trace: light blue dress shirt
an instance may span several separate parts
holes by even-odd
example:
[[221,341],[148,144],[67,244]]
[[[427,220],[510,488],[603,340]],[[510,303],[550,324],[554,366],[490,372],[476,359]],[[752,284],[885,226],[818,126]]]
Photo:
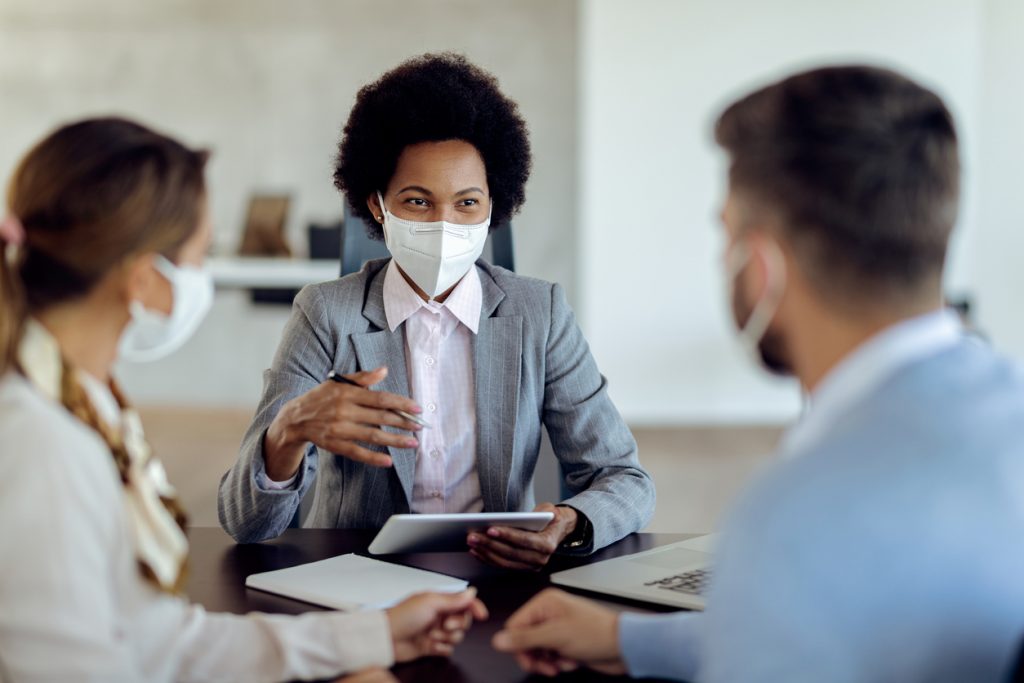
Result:
[[1024,637],[1024,375],[981,343],[965,336],[950,313],[935,313],[896,325],[864,344],[829,374],[812,397],[809,413],[783,440],[779,460],[743,494],[720,534],[706,612],[651,616],[624,614],[620,621],[620,643],[629,674],[715,683],[729,681],[845,682],[882,681],[1004,682]]

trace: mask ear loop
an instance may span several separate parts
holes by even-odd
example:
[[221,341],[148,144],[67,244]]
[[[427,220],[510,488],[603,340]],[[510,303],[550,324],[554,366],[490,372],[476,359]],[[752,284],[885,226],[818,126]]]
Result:
[[166,314],[147,308],[140,300],[134,299],[129,302],[129,310],[132,319],[140,318],[146,314],[157,315],[165,318],[169,318],[173,316],[174,309],[179,295],[174,286],[175,278],[175,273],[178,268],[171,260],[161,254],[158,253],[154,255],[153,266],[157,273],[166,280],[172,291],[172,310],[171,314]]
[[378,190],[376,193],[383,217],[382,225],[382,229],[385,239],[385,244],[390,251],[391,247],[390,226],[392,215],[385,205],[381,192]]
[[[786,266],[781,250],[774,242],[768,242],[763,257],[767,281],[764,295],[758,301],[749,317],[741,329],[739,335],[748,352],[756,356],[758,347],[778,309],[784,292],[786,277]],[[753,252],[745,243],[735,248],[739,255],[729,258],[730,279],[734,279],[753,257]]]
[[388,216],[389,212],[385,205],[381,192],[378,190],[376,193],[381,210],[385,218]]

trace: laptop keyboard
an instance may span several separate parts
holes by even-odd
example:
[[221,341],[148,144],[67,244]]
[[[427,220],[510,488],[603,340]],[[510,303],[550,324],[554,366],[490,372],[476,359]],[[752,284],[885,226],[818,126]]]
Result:
[[703,594],[710,579],[710,573],[708,569],[697,569],[657,580],[646,582],[644,586],[655,587],[676,592],[697,595]]

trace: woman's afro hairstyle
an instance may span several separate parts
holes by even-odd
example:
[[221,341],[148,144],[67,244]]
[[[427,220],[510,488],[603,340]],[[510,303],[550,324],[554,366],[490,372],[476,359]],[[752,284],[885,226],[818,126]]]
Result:
[[502,225],[519,210],[525,199],[525,185],[530,172],[531,156],[527,128],[515,102],[503,95],[494,76],[474,65],[461,55],[443,53],[424,55],[408,60],[360,90],[343,132],[334,172],[334,185],[345,194],[354,214],[367,222],[372,238],[383,239],[382,229],[366,205],[367,198],[387,187],[402,152],[408,145],[431,141],[462,140],[473,145],[483,158],[493,204],[492,226]]

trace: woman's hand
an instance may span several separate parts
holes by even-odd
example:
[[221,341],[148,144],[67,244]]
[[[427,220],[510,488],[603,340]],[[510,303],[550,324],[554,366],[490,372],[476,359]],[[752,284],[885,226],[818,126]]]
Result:
[[404,662],[424,656],[447,656],[451,654],[455,645],[462,641],[473,620],[484,620],[489,616],[486,607],[476,597],[476,588],[471,588],[458,594],[425,593],[413,596],[387,611],[396,662]]
[[618,613],[603,608],[590,601],[553,589],[547,589],[536,596],[513,614],[505,624],[505,628],[494,636],[492,643],[496,650],[514,654],[521,668],[528,672],[552,676],[584,666],[609,674],[623,674],[626,670],[621,658],[618,635]]
[[472,555],[489,564],[510,569],[525,570],[538,570],[543,567],[565,539],[575,530],[578,519],[577,511],[569,507],[557,507],[550,503],[543,503],[534,508],[535,512],[553,512],[555,516],[545,528],[537,532],[499,526],[489,528],[485,534],[473,532],[468,535],[467,540]]
[[392,408],[418,415],[422,410],[411,399],[394,394],[369,390],[387,376],[387,367],[346,376],[362,386],[327,381],[307,393],[285,403],[272,422],[264,439],[264,457],[267,477],[275,481],[285,481],[294,476],[301,464],[308,442],[335,454],[378,467],[390,467],[393,463],[388,455],[368,449],[359,444],[370,444],[400,448],[416,448],[419,442],[412,436],[385,432],[381,427],[386,425],[417,433],[421,427],[392,413]]

